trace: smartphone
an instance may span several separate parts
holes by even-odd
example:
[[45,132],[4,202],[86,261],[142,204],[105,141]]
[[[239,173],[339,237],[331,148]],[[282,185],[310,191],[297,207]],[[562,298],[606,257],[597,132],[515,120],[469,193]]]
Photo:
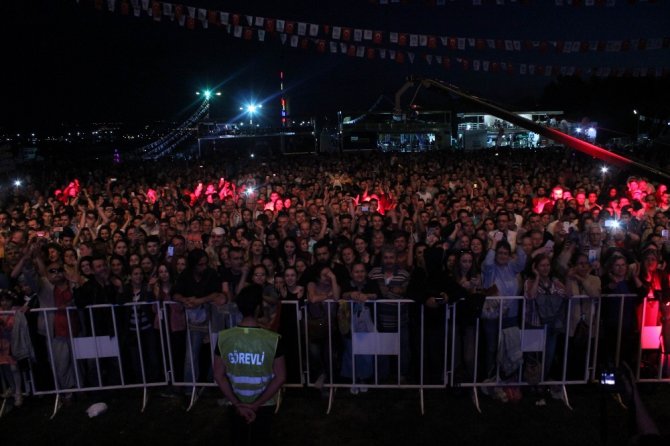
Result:
[[544,247],[548,250],[553,250],[554,242],[551,240],[549,240],[545,243]]
[[615,229],[619,227],[619,222],[613,219],[610,219],[605,221],[605,228],[611,229]]
[[169,245],[167,249],[167,256],[169,257],[173,257],[174,255],[174,246],[170,245]]
[[43,231],[37,231],[36,234],[36,236],[41,238],[45,237],[45,232]]
[[117,178],[110,178],[110,182],[116,182],[117,180]]
[[668,240],[669,236],[669,231],[667,229],[663,229],[662,232],[662,237],[664,240]]
[[600,380],[600,384],[604,386],[611,387],[617,386],[616,385],[616,376],[614,372],[612,371],[603,371],[601,374]]
[[568,233],[569,232],[570,224],[569,222],[563,222],[563,228],[564,232]]
[[597,259],[597,251],[594,249],[590,249],[588,253],[588,259],[589,263],[592,263],[596,261]]
[[369,210],[369,206],[362,206],[362,212],[368,212]]

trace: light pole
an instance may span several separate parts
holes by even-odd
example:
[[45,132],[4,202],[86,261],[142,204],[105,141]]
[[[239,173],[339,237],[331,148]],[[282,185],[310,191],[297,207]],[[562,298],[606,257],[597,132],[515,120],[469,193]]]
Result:
[[[204,90],[195,92],[196,96],[201,96],[204,100],[207,107],[207,113],[206,118],[209,119],[209,115],[210,107],[209,102],[212,96],[221,96],[221,92],[214,92],[208,88]],[[202,158],[201,157],[201,139],[198,135],[198,159]]]
[[253,125],[253,116],[258,110],[262,108],[262,104],[255,104],[251,103],[243,107],[240,107],[240,110],[246,111],[246,112],[249,116],[249,122],[250,126]]

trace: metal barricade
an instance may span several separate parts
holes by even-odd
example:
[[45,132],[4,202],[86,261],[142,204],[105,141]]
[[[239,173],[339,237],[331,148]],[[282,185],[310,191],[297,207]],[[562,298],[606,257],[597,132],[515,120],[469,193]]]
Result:
[[[149,388],[167,385],[166,353],[161,342],[163,326],[159,325],[157,331],[153,327],[153,317],[161,311],[157,303],[137,302],[119,306],[106,304],[89,306],[82,310],[70,307],[64,309],[52,308],[42,308],[31,310],[30,314],[37,314],[43,328],[52,383],[46,388],[40,388],[36,385],[34,367],[30,371],[32,392],[36,395],[56,395],[52,417],[58,412],[63,396],[78,392],[96,392],[116,389],[143,388],[141,411],[147,406]],[[59,312],[65,311],[67,323],[67,336],[55,336],[54,325],[55,315]],[[125,325],[120,329],[119,317]],[[104,326],[98,326],[102,320]],[[42,341],[33,339],[33,343]]]
[[[421,411],[424,412],[424,388],[446,388],[449,372],[448,359],[450,308],[443,304],[438,311],[443,319],[444,326],[435,342],[443,343],[437,382],[425,383],[426,350],[425,333],[425,307],[416,305],[413,300],[397,300],[376,300],[363,303],[352,301],[326,301],[319,303],[325,307],[324,315],[319,319],[306,310],[305,325],[307,351],[313,353],[307,357],[307,381],[309,387],[328,388],[329,398],[327,413],[332,409],[336,388],[344,388],[358,390],[372,388],[391,388],[414,389],[419,390]],[[411,307],[417,310],[419,317],[419,329],[415,339],[411,339],[409,315]],[[418,357],[412,364],[410,354],[413,340],[418,340]],[[334,369],[338,358],[352,370]],[[408,379],[412,365],[418,375],[413,382]],[[335,327],[343,324],[343,312],[349,320],[348,327]],[[312,364],[315,359],[321,362],[317,367]],[[396,363],[391,367],[392,356]],[[315,372],[319,377],[313,380]],[[339,311],[340,319],[335,317]],[[393,367],[396,374],[390,372]]]
[[670,383],[670,348],[666,348],[670,344],[670,340],[664,339],[663,332],[670,333],[670,302],[665,303],[656,299],[645,298],[642,304],[640,323],[640,334],[639,345],[635,375],[638,382],[663,382]]
[[[171,378],[171,382],[173,386],[189,389],[184,393],[191,396],[187,411],[192,409],[202,391],[206,388],[219,388],[212,378],[211,369],[205,374],[199,368],[201,349],[203,345],[209,345],[210,365],[213,364],[215,351],[220,330],[213,328],[212,319],[207,320],[206,331],[194,330],[192,325],[186,317],[185,322],[186,349],[184,358],[175,358],[171,341],[174,334],[169,331],[167,314],[170,310],[171,305],[182,305],[176,302],[165,302],[165,340],[169,357],[169,370]],[[297,353],[298,378],[293,382],[287,382],[284,387],[303,387],[305,382],[303,365],[304,345],[302,341],[304,332],[300,329],[303,318],[303,314],[297,301],[287,301],[282,303],[280,318],[282,313],[294,314],[293,320],[290,327],[280,327],[280,331],[294,335],[291,345],[285,345],[285,349]],[[236,316],[232,313],[225,313],[225,329],[236,325]],[[175,372],[178,367],[184,367],[184,380],[177,380]],[[187,379],[190,375],[191,379]]]
[[[585,384],[592,373],[592,367],[597,335],[593,323],[598,310],[598,300],[583,296],[575,296],[568,298],[564,324],[564,332],[551,332],[546,325],[534,326],[527,326],[528,310],[530,299],[526,299],[522,296],[488,296],[485,301],[497,303],[499,310],[496,319],[476,318],[475,325],[474,369],[472,373],[472,381],[452,382],[454,386],[473,388],[473,401],[478,411],[481,411],[478,394],[478,389],[486,389],[490,391],[509,386],[526,386],[530,385],[524,377],[524,368],[529,359],[527,353],[540,353],[542,357],[540,378],[531,385],[557,386],[560,391],[560,395],[566,406],[570,407],[567,392],[565,386],[569,384]],[[578,301],[582,306],[584,301],[588,302],[587,320],[588,330],[582,355],[574,356],[579,354],[570,336],[572,325],[576,323],[573,308]],[[561,372],[558,379],[549,379],[545,374],[548,341],[552,343],[552,360],[558,353],[555,349],[555,345],[562,337],[563,343]],[[480,372],[480,359],[482,355],[480,338],[483,331],[488,339],[485,354],[490,362],[493,353],[495,362],[494,370],[487,370],[483,376]],[[508,319],[503,317],[503,309],[505,305],[514,305],[515,301],[521,308],[519,315]],[[583,365],[576,368],[580,371],[578,375],[568,373],[569,360],[575,361],[583,361]],[[504,360],[508,370],[501,370],[501,360]],[[454,307],[454,319],[458,325],[458,313]],[[570,355],[571,348],[577,351]],[[482,323],[489,325],[482,329]],[[455,333],[451,342],[456,341]],[[451,350],[456,351],[455,343]],[[497,328],[493,326],[496,321]]]
[[[323,329],[318,337],[314,329],[316,317],[299,301],[282,301],[280,332],[283,337],[287,361],[294,369],[284,387],[320,387],[314,371],[324,373],[323,386],[329,393],[327,414],[332,410],[336,389],[389,388],[419,390],[421,410],[424,414],[424,390],[451,387],[472,388],[474,404],[480,412],[478,391],[509,386],[554,385],[566,406],[570,407],[566,386],[594,381],[601,368],[634,362],[637,382],[669,382],[666,356],[659,319],[649,315],[650,300],[644,299],[641,309],[641,321],[635,312],[639,305],[632,294],[617,294],[591,298],[585,295],[566,298],[564,327],[555,333],[546,325],[528,325],[530,300],[520,296],[494,296],[485,298],[502,309],[505,305],[517,305],[519,310],[518,324],[505,319],[501,310],[494,319],[475,318],[468,324],[462,325],[458,305],[442,305],[437,309],[429,309],[410,300],[323,301]],[[201,389],[217,386],[209,373],[198,373],[199,351],[207,344],[212,362],[219,332],[212,328],[212,320],[207,320],[205,330],[195,330],[185,317],[183,333],[171,332],[169,309],[177,302],[137,302],[121,306],[95,305],[79,310],[73,307],[33,309],[26,316],[40,325],[40,334],[31,344],[43,344],[45,361],[31,366],[23,381],[33,395],[56,395],[52,418],[58,413],[63,396],[76,392],[95,392],[116,389],[143,388],[142,411],[147,406],[149,388],[171,385],[186,389],[191,398],[188,411],[195,403]],[[481,373],[482,337],[486,333],[515,347],[511,373],[503,373],[498,356],[501,344],[497,342],[488,349],[495,352],[495,366],[490,375]],[[541,355],[539,378],[530,384],[524,372],[529,355]],[[582,312],[587,326],[586,341],[579,349],[571,337]],[[54,321],[57,312],[66,318],[68,336],[55,336]],[[547,354],[561,363],[553,377],[547,376]],[[182,355],[174,350],[172,340],[178,335],[183,336],[185,347]],[[226,314],[225,327],[235,326],[234,314]],[[659,356],[651,375],[644,368]],[[155,339],[147,339],[147,319]],[[550,341],[563,346],[548,352]],[[8,399],[3,399],[0,416],[4,413]],[[190,378],[178,379],[180,369]],[[413,370],[414,379],[407,379],[408,370]],[[646,319],[654,319],[654,324],[644,324]],[[346,371],[338,360],[349,365]],[[36,372],[40,372],[42,379],[36,380]]]

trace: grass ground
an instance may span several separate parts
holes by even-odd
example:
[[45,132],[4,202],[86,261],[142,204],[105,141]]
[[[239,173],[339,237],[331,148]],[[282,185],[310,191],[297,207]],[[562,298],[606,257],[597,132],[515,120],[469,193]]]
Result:
[[[432,390],[425,393],[425,415],[421,416],[418,391],[406,390],[376,390],[354,396],[344,389],[337,390],[331,414],[326,416],[327,402],[315,389],[288,389],[279,413],[275,417],[274,437],[277,444],[309,446],[350,445],[434,445],[438,444],[471,445],[501,444],[518,445],[601,445],[601,393],[595,386],[569,388],[572,411],[556,400],[548,400],[546,407],[535,406],[536,398],[527,396],[518,403],[501,403],[481,396],[482,414],[477,413],[468,393],[457,395],[445,390]],[[77,401],[61,410],[54,420],[49,420],[53,398],[27,398],[23,407],[11,411],[0,419],[0,442],[3,446],[44,445],[203,445],[226,445],[228,440],[226,409],[217,405],[218,394],[213,390],[204,395],[190,412],[186,412],[186,399],[151,398],[144,413],[140,413],[140,394],[127,392],[110,401],[108,412],[90,420],[84,411],[93,401]],[[670,386],[644,386],[642,390],[643,398],[663,433],[670,434]],[[607,394],[604,398],[607,419],[607,445],[625,445],[630,433],[627,425],[628,413]]]

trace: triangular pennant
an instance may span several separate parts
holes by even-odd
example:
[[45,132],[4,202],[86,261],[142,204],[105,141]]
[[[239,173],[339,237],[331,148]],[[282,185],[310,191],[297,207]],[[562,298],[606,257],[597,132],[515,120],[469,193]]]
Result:
[[262,42],[265,40],[265,36],[266,32],[264,29],[259,29],[257,30],[258,34],[258,40]]
[[285,30],[285,21],[280,19],[277,19],[276,22],[276,30],[281,33],[283,33]]
[[264,18],[262,17],[256,17],[254,22],[254,26],[257,27],[263,27],[264,25]]
[[219,19],[221,24],[225,25],[229,25],[230,15],[228,12],[220,12],[219,15]]
[[298,46],[299,42],[299,36],[295,35],[292,35],[290,41],[290,46],[295,48],[296,47]]
[[297,26],[297,34],[300,36],[305,36],[307,32],[307,24],[303,22],[299,22]]

